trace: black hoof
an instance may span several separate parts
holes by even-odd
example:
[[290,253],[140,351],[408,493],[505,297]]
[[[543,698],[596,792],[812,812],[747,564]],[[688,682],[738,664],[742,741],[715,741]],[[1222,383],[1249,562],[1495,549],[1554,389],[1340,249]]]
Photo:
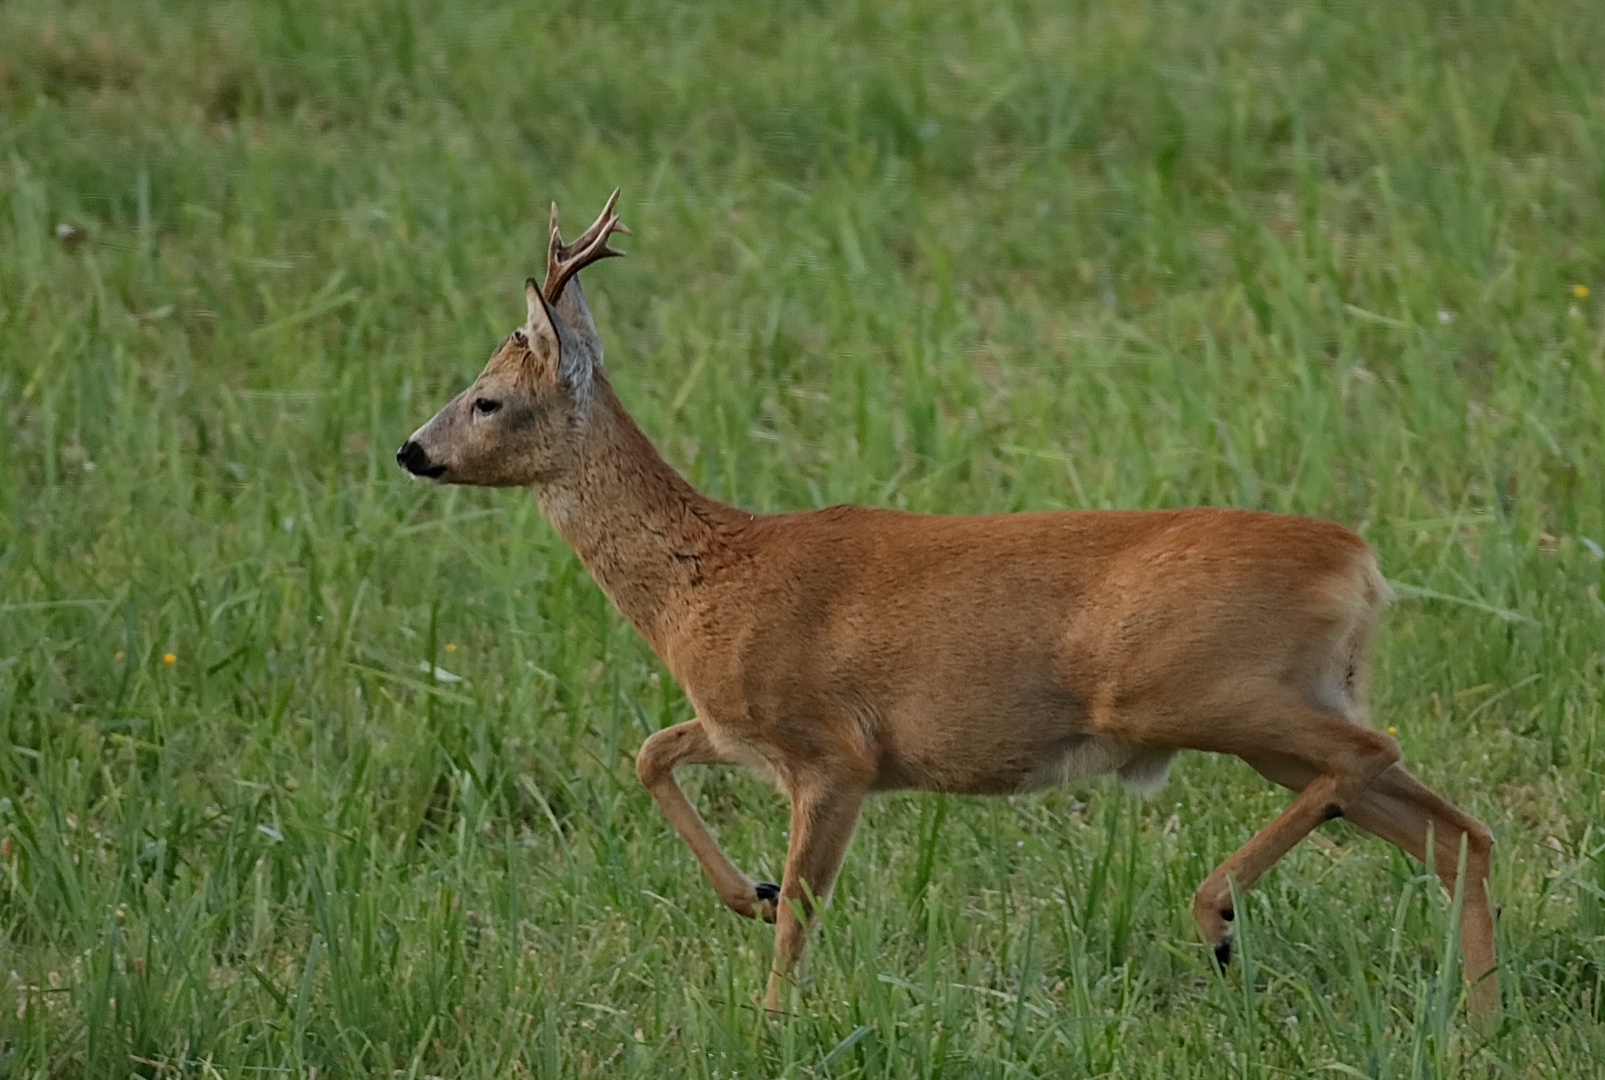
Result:
[[1226,938],[1215,946],[1214,953],[1218,965],[1224,970],[1228,965],[1230,961],[1232,948],[1232,943],[1230,938]]
[[778,900],[780,893],[779,886],[773,883],[767,882],[754,882],[755,894],[759,900]]

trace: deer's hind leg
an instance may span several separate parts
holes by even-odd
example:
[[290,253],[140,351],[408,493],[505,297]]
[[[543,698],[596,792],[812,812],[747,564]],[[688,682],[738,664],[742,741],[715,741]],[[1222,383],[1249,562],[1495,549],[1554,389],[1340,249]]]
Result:
[[1256,759],[1281,758],[1306,778],[1293,802],[1207,877],[1195,894],[1193,913],[1220,963],[1225,964],[1231,955],[1232,883],[1244,890],[1324,821],[1346,815],[1376,779],[1399,760],[1398,746],[1391,737],[1341,715],[1309,705],[1291,696],[1263,706],[1241,726],[1194,744],[1195,748],[1235,754],[1256,765]]
[[[1345,816],[1355,825],[1393,844],[1420,861],[1427,860],[1430,836],[1434,867],[1444,885],[1452,893],[1463,880],[1461,945],[1465,958],[1464,976],[1470,985],[1469,1010],[1481,1016],[1491,1015],[1498,1005],[1494,930],[1487,888],[1491,867],[1492,834],[1488,828],[1428,788],[1398,763],[1383,772],[1349,807]],[[1315,775],[1308,767],[1288,758],[1276,756],[1251,759],[1250,764],[1269,780],[1293,790],[1302,790]],[[1464,846],[1464,875],[1461,879],[1462,842]]]
[[643,743],[636,762],[638,777],[652,794],[671,823],[690,848],[721,899],[738,914],[775,921],[779,888],[769,882],[754,882],[736,868],[674,778],[674,769],[687,764],[739,765],[744,763],[715,747],[700,720],[691,720],[656,732]]
[[1435,872],[1452,895],[1458,882],[1462,889],[1462,948],[1465,960],[1464,976],[1469,983],[1469,1010],[1481,1016],[1491,1015],[1498,1006],[1494,929],[1487,887],[1491,869],[1492,834],[1486,825],[1466,814],[1420,782],[1399,764],[1383,773],[1349,810],[1348,817],[1357,825],[1386,840],[1420,860],[1426,861],[1430,838]]

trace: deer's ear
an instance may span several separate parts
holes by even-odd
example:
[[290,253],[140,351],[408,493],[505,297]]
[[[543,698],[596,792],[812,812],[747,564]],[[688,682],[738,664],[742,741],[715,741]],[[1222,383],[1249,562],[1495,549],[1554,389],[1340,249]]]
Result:
[[537,282],[532,278],[526,280],[526,296],[528,307],[527,327],[533,352],[576,392],[583,393],[590,388],[593,366],[591,352],[547,302]]
[[532,333],[544,326],[555,338],[555,330],[552,326],[550,315],[539,285],[533,277],[526,279],[527,320],[525,325]]

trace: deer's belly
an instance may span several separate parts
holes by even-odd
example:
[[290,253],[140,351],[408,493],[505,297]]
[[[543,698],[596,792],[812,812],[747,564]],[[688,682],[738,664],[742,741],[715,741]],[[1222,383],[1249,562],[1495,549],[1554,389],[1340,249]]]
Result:
[[879,788],[909,788],[965,794],[1014,794],[1081,782],[1124,768],[1138,756],[1142,749],[1127,742],[1098,735],[1073,734],[1039,742],[1022,742],[972,732],[972,737],[944,741],[940,746],[905,746],[885,760]]

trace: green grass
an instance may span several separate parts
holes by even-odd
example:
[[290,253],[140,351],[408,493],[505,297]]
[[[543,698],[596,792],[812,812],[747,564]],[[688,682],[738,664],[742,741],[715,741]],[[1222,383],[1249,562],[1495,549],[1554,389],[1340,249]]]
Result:
[[[1596,3],[959,3],[535,5],[9,2],[0,24],[0,1077],[346,1076],[1579,1077],[1605,1061],[1605,477],[1605,44]],[[632,772],[632,753],[649,730],[690,716],[686,701],[541,519],[527,493],[432,489],[405,481],[390,459],[396,444],[467,380],[522,313],[521,281],[538,267],[549,199],[580,226],[617,184],[634,242],[585,278],[620,393],[672,461],[713,494],[764,510],[855,500],[947,512],[1211,503],[1326,514],[1363,530],[1401,592],[1380,638],[1375,711],[1423,777],[1494,826],[1505,1020],[1486,1037],[1464,1022],[1451,905],[1424,868],[1338,822],[1288,858],[1239,904],[1242,963],[1218,977],[1188,917],[1195,884],[1286,801],[1237,762],[1188,755],[1150,803],[1105,784],[1007,801],[891,795],[871,804],[810,954],[811,982],[794,1015],[771,1022],[757,1010],[771,931],[726,913]],[[741,866],[773,876],[784,858],[784,803],[753,777],[689,769],[686,782]]]

